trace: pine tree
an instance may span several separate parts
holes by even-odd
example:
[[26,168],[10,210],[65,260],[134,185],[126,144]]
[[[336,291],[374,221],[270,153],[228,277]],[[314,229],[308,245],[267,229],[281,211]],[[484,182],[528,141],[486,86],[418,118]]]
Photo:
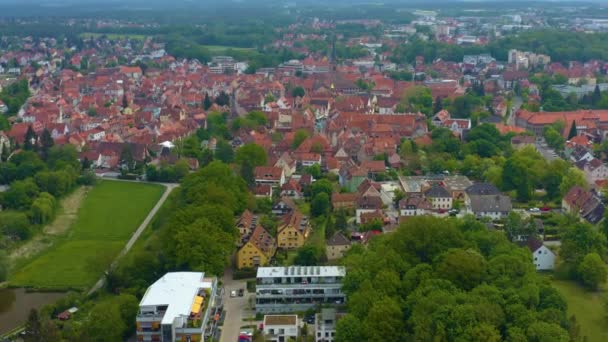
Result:
[[46,160],[49,151],[54,145],[54,141],[49,131],[45,128],[42,133],[41,136],[40,140],[43,157],[44,160]]
[[208,110],[212,105],[212,102],[210,98],[208,93],[206,93],[205,96],[203,103],[203,106],[204,110]]
[[443,109],[442,105],[442,101],[440,97],[438,95],[435,99],[434,108],[434,114],[436,114],[442,110]]
[[591,102],[593,106],[596,106],[599,102],[601,99],[601,93],[598,85],[596,85],[594,91],[592,95]]
[[31,125],[30,125],[27,130],[25,135],[24,140],[23,148],[26,150],[35,150],[36,148],[37,140],[37,136],[33,129]]
[[568,136],[568,140],[572,139],[572,138],[577,136],[578,135],[576,126],[576,122],[574,121],[573,120],[572,125]]

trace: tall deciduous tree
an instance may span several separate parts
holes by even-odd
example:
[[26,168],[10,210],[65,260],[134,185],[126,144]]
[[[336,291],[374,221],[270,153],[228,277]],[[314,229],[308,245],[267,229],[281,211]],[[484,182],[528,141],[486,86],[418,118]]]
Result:
[[596,290],[600,287],[600,285],[606,282],[607,272],[605,263],[602,259],[599,254],[595,253],[588,253],[583,259],[578,268],[579,277],[585,286],[591,289]]

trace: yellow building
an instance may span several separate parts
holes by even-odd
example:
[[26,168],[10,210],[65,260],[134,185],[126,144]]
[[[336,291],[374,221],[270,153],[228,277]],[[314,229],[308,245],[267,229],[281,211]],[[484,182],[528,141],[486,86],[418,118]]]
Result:
[[241,269],[244,268],[250,268],[267,265],[276,252],[276,241],[262,226],[258,225],[251,234],[249,238],[237,252],[237,268]]
[[302,247],[309,235],[310,229],[308,218],[299,211],[295,210],[287,216],[283,224],[279,227],[277,236],[278,246],[279,248],[288,249],[293,249]]

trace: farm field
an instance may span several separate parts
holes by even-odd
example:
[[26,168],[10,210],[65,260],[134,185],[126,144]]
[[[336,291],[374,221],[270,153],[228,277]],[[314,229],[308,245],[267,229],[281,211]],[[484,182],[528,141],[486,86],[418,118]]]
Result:
[[158,201],[164,190],[163,186],[157,185],[110,181],[102,181],[89,191],[80,208],[76,219],[65,236],[55,243],[50,249],[35,257],[9,277],[10,286],[46,289],[82,289],[93,284],[126,244],[126,242]]

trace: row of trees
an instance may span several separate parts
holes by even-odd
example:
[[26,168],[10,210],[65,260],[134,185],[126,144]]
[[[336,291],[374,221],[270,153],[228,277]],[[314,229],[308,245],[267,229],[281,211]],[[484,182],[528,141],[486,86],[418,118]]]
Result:
[[558,292],[535,273],[529,250],[512,245],[501,233],[490,231],[482,224],[472,219],[459,220],[428,217],[416,217],[409,220],[390,235],[376,237],[367,249],[354,246],[343,261],[348,269],[343,288],[348,296],[348,314],[338,322],[336,339],[343,342],[364,340],[375,341],[441,340],[492,341],[580,341],[581,337],[574,317],[567,318],[567,303]]

